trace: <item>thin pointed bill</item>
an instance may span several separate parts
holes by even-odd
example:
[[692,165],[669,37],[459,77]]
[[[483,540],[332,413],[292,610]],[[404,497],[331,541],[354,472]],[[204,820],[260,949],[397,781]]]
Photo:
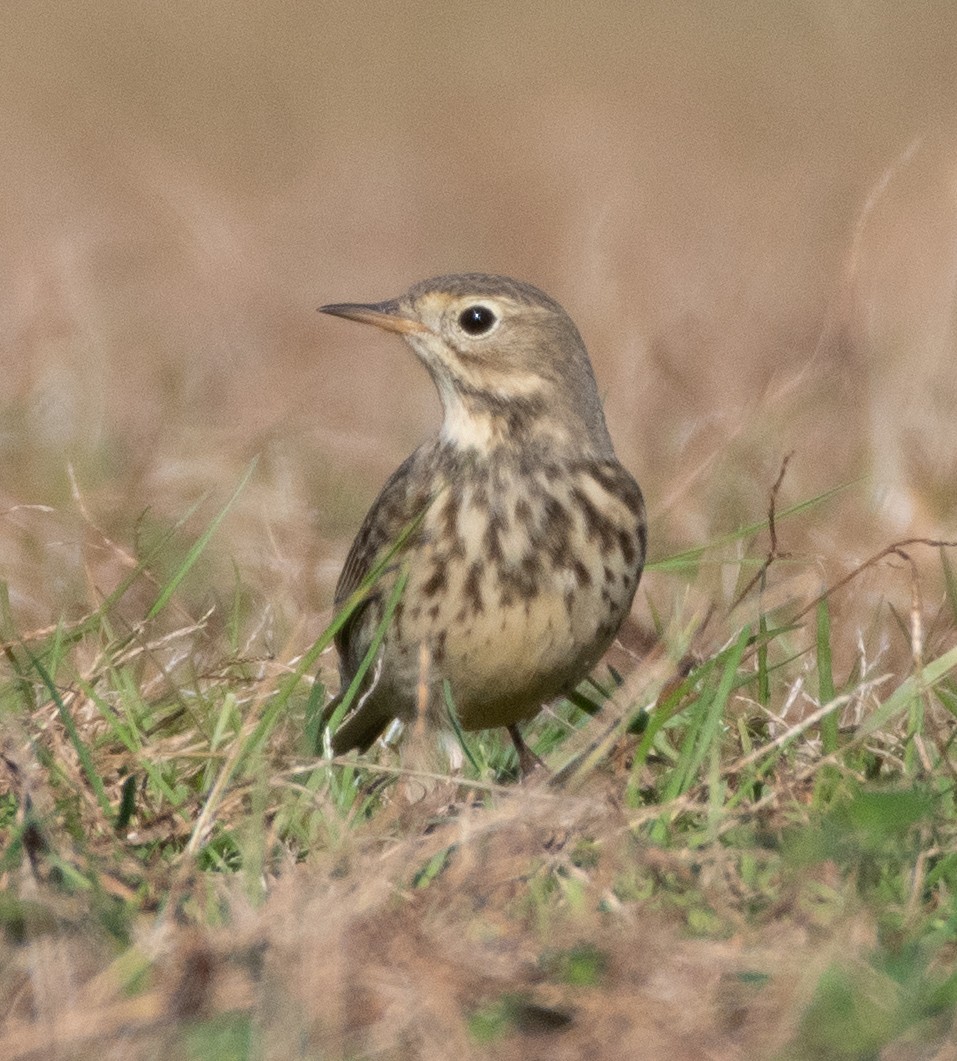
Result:
[[372,325],[386,330],[403,334],[423,333],[430,330],[421,321],[408,315],[400,306],[396,299],[374,304],[332,304],[319,307],[320,312]]

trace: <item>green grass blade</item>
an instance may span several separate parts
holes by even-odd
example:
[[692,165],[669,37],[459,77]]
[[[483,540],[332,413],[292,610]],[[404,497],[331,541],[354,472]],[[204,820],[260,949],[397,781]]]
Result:
[[148,621],[154,619],[165,607],[175,592],[206,547],[225,517],[241,494],[258,463],[258,455],[249,464],[232,494],[226,503],[213,518],[205,530],[190,549],[181,565],[167,581],[146,615]]
[[889,698],[860,724],[855,732],[855,740],[859,741],[885,728],[896,715],[903,711],[910,709],[914,698],[921,695],[923,691],[932,687],[957,666],[957,645],[943,655],[925,665],[919,674],[910,676],[893,692]]
[[408,571],[406,567],[399,575],[386,603],[383,615],[375,630],[369,646],[341,701],[329,722],[329,728],[333,730],[345,716],[349,710],[370,669],[378,654],[396,607],[401,597],[408,579]]
[[757,653],[758,702],[767,709],[770,705],[770,676],[768,668],[768,627],[766,614],[762,611],[759,619]]
[[944,577],[946,596],[952,620],[957,623],[957,576],[949,559],[946,549],[940,548],[939,553],[942,570]]
[[738,668],[750,641],[751,631],[746,625],[741,631],[736,641],[726,653],[717,686],[713,692],[705,689],[695,711],[696,721],[689,729],[683,742],[679,762],[665,791],[665,799],[672,799],[683,793],[696,782],[700,768],[716,743],[720,739],[721,725],[728,699],[735,686],[738,675]]
[[[765,519],[744,526],[707,544],[646,564],[645,569],[649,571],[677,571],[696,567],[708,552],[746,539],[767,528],[769,522]],[[841,493],[859,484],[864,479],[857,479],[800,502],[776,513],[775,520],[777,525],[787,518],[802,514],[812,508],[822,505]]]
[[111,823],[115,821],[115,815],[102,780],[95,766],[93,758],[59,692],[48,671],[41,661],[27,650],[33,666],[37,672],[56,706],[60,719],[75,750],[83,771],[104,815]]
[[443,696],[447,712],[447,716],[462,750],[477,775],[481,775],[481,768],[465,737],[455,707],[450,684],[447,680],[443,680]]
[[344,627],[358,607],[364,602],[375,585],[397,556],[408,539],[420,525],[425,514],[424,510],[405,527],[394,543],[374,565],[365,579],[342,605],[330,624],[302,657],[296,667],[283,681],[274,699],[279,699],[278,707],[283,706],[298,686],[303,676],[314,668],[319,657],[333,641],[337,633]]
[[[825,597],[820,602],[817,609],[817,626],[816,630],[819,697],[820,704],[828,704],[834,700],[836,695],[833,679],[830,618],[828,601]],[[831,754],[838,749],[838,712],[830,712],[822,719],[820,729],[824,754]]]

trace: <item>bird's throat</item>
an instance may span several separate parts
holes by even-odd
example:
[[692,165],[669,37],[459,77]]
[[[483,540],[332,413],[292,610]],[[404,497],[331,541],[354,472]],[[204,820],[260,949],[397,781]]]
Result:
[[487,410],[470,408],[462,402],[456,402],[450,406],[446,406],[444,418],[440,434],[442,441],[460,451],[474,450],[484,454],[496,448],[503,441],[504,427],[499,417]]
[[537,398],[504,398],[493,393],[465,394],[455,391],[444,393],[440,390],[444,409],[444,417],[440,435],[443,442],[462,452],[472,451],[484,456],[503,446],[517,450],[527,447],[560,451],[583,446],[581,438],[575,439],[569,421],[553,414],[545,401]]

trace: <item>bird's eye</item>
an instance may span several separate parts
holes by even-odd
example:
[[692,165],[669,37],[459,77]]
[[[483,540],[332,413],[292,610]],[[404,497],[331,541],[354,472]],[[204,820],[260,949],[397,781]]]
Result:
[[489,307],[479,304],[469,306],[459,315],[459,325],[469,336],[478,336],[486,334],[493,328],[497,321],[497,316]]

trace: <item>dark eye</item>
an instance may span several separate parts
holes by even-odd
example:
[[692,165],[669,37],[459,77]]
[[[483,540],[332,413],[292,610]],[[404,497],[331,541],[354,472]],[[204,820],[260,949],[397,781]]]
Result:
[[467,307],[459,316],[459,323],[462,329],[471,336],[477,336],[487,333],[495,325],[497,318],[494,312],[486,306],[478,304]]

